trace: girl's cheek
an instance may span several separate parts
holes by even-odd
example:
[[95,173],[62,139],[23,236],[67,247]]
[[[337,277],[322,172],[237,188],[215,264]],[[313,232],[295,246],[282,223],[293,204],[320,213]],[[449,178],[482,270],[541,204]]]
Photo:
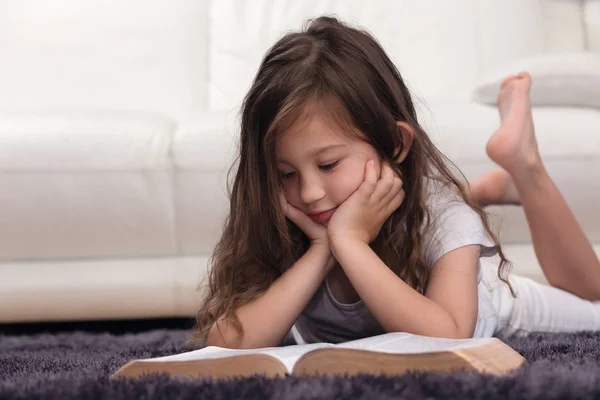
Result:
[[295,207],[300,208],[303,206],[297,201],[298,197],[298,196],[295,195],[296,192],[292,184],[285,185],[284,183],[283,189],[284,195],[286,199],[287,202]]
[[345,171],[345,173],[341,173],[333,179],[332,185],[335,189],[334,190],[338,197],[348,197],[355,191],[356,191],[363,181],[364,179],[364,170],[356,169],[349,171]]

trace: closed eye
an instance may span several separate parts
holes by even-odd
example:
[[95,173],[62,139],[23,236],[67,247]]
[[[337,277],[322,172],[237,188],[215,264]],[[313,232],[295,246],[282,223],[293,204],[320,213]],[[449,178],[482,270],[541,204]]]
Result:
[[[323,165],[321,165],[318,167],[322,170],[328,171],[333,169],[339,162],[339,159],[338,161],[331,163]],[[282,180],[283,179],[288,179],[294,176],[295,174],[294,170],[293,172],[285,173],[281,173]]]
[[325,170],[330,170],[334,168],[339,162],[340,161],[338,161],[328,164],[319,166],[320,169]]

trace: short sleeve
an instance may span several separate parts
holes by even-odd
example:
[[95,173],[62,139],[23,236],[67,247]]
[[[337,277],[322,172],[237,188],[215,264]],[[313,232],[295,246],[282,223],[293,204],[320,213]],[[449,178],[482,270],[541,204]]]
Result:
[[497,253],[496,245],[487,234],[481,218],[478,213],[468,205],[456,194],[449,189],[442,191],[438,190],[430,194],[428,205],[431,224],[424,234],[424,256],[429,266],[433,266],[437,260],[450,251],[469,245],[481,245],[481,257],[491,257]]

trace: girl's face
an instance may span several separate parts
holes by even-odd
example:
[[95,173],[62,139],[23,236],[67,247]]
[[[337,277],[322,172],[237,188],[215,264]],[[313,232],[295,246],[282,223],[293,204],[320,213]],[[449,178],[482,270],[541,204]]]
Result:
[[279,170],[282,176],[284,193],[288,202],[310,216],[316,222],[326,225],[334,210],[358,189],[364,178],[366,163],[374,159],[378,172],[380,167],[380,158],[374,147],[333,125],[330,119],[324,118],[317,112],[312,112],[281,134],[276,143],[276,156]]

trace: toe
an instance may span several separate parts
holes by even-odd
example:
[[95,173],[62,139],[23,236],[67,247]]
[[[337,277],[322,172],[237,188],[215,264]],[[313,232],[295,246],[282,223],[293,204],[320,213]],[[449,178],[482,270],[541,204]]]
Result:
[[515,77],[514,75],[509,75],[511,76],[506,77],[503,81],[501,85],[501,88],[503,88],[507,86]]
[[523,71],[519,73],[518,76],[520,79],[529,80],[531,80],[531,76],[528,72],[524,71]]

